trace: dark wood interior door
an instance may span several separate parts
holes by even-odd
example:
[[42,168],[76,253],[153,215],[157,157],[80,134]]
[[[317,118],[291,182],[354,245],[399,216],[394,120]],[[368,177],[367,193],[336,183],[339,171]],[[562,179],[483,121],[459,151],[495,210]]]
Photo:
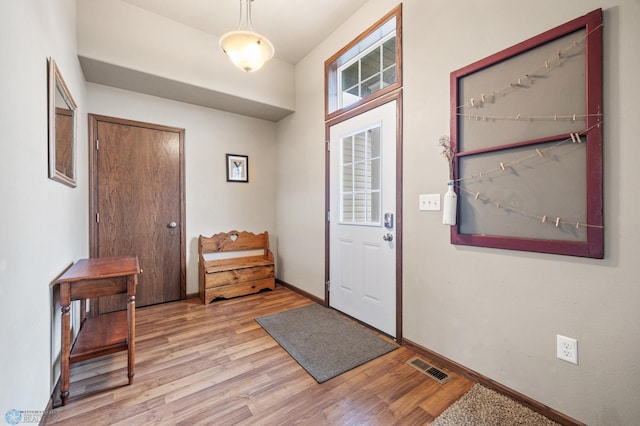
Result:
[[[104,257],[134,255],[138,257],[142,273],[139,277],[136,299],[137,307],[178,300],[185,297],[184,202],[184,160],[183,156],[184,130],[106,117],[91,115],[91,138],[94,145],[90,169],[92,193],[91,202],[92,208],[91,257]],[[126,305],[120,296],[101,297],[93,307],[99,314],[124,309]]]

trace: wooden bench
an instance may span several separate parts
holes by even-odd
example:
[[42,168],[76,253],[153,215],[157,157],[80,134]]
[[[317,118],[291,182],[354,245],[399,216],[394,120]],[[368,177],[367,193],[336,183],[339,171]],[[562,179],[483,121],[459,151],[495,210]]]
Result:
[[226,233],[219,233],[209,237],[199,235],[199,295],[203,303],[207,304],[217,298],[228,298],[255,293],[265,289],[275,289],[275,271],[273,254],[269,249],[269,236],[267,231],[257,234],[232,230]]

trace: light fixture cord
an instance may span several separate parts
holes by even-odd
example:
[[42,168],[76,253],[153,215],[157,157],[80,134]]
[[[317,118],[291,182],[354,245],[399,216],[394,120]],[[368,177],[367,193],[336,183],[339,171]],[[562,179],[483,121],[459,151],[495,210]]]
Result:
[[[251,16],[251,4],[254,0],[240,0],[240,12],[239,17],[238,30],[242,30],[243,16],[245,17],[247,27],[248,31],[254,32],[253,31]],[[246,6],[244,8],[244,16],[243,13],[243,3],[246,3]]]
[[247,23],[249,31],[253,32],[252,22],[251,15],[252,17],[251,10],[251,3],[254,1],[252,0],[247,0]]
[[237,27],[239,31],[240,30],[241,30],[243,14],[242,12],[243,10],[243,1],[245,0],[239,0],[239,19]]

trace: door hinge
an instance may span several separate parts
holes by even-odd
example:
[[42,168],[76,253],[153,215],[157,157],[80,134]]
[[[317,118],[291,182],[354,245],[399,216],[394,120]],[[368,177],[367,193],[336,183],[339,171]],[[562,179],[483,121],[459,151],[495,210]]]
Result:
[[96,139],[96,150],[99,150],[99,141],[100,140]]
[[330,141],[328,140],[326,141],[327,151],[330,152]]
[[330,222],[330,211],[327,211],[327,222]]
[[325,282],[327,292],[328,291],[330,291],[330,280],[329,280]]
[[99,223],[100,222],[100,218],[99,213],[96,213],[96,223]]

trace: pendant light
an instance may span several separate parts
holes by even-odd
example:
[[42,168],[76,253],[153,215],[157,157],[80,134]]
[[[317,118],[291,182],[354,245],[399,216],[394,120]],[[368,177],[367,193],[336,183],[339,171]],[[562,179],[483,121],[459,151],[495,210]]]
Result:
[[[240,16],[238,30],[225,33],[221,38],[219,43],[222,50],[237,67],[246,72],[252,72],[259,69],[269,60],[274,56],[274,48],[271,42],[263,36],[253,31],[251,17],[251,3],[255,0],[240,0]],[[243,31],[243,20],[246,28]],[[244,15],[243,12],[243,3],[244,5]]]

